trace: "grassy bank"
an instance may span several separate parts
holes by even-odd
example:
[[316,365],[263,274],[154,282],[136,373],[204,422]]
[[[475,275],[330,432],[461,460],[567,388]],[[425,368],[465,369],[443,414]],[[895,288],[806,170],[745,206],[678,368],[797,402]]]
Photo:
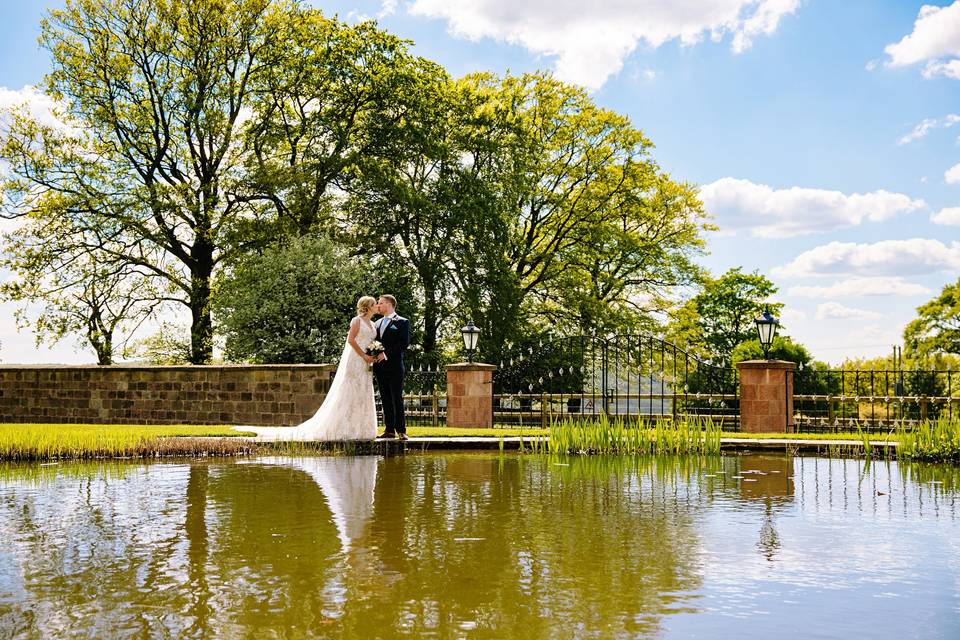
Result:
[[249,452],[253,447],[242,439],[227,439],[211,436],[238,435],[230,427],[177,425],[87,425],[65,424],[2,424],[0,428],[0,460],[31,461],[58,459],[85,459],[131,457],[150,457],[180,455],[236,455]]

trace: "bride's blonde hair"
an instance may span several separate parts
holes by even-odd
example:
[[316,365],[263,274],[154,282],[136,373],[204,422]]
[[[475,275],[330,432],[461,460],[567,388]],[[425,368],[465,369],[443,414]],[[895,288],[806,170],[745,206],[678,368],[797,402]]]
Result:
[[357,302],[356,309],[359,316],[365,315],[376,303],[376,298],[369,296],[362,296]]

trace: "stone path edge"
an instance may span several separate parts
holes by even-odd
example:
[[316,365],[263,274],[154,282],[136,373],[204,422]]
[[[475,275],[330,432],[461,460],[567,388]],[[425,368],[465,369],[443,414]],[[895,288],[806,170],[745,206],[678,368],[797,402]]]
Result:
[[[413,437],[403,442],[398,440],[349,442],[290,442],[276,443],[279,447],[302,446],[304,451],[334,451],[349,447],[371,453],[390,454],[413,451],[500,450],[517,450],[521,448],[530,448],[533,442],[544,443],[549,439],[544,436],[527,437],[511,436],[502,438],[484,437]],[[829,440],[770,438],[766,439],[746,438],[722,438],[721,450],[727,452],[746,452],[753,451],[794,453],[826,453],[840,449],[863,449],[863,442],[855,439],[843,440]],[[898,443],[884,440],[870,440],[870,447],[885,451],[897,448]],[[249,440],[268,448],[275,442],[239,437],[230,440]]]

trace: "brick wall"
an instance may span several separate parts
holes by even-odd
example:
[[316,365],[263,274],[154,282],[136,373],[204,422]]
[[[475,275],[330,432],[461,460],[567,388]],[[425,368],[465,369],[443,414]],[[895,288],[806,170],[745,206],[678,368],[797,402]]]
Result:
[[234,365],[221,366],[0,366],[0,422],[146,424],[208,424],[288,426],[297,424],[312,416],[323,401],[336,367],[332,365]]

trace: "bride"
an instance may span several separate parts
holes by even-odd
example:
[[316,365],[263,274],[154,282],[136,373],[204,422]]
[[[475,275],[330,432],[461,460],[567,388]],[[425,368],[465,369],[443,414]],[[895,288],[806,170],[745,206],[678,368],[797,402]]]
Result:
[[369,296],[362,296],[357,303],[357,315],[352,319],[343,352],[333,382],[322,404],[313,417],[295,427],[234,427],[243,431],[253,431],[264,440],[293,440],[297,441],[316,440],[371,440],[375,438],[378,424],[374,398],[372,372],[368,366],[377,360],[374,356],[367,355],[365,351],[376,336],[376,330],[371,319],[376,311],[376,300]]

